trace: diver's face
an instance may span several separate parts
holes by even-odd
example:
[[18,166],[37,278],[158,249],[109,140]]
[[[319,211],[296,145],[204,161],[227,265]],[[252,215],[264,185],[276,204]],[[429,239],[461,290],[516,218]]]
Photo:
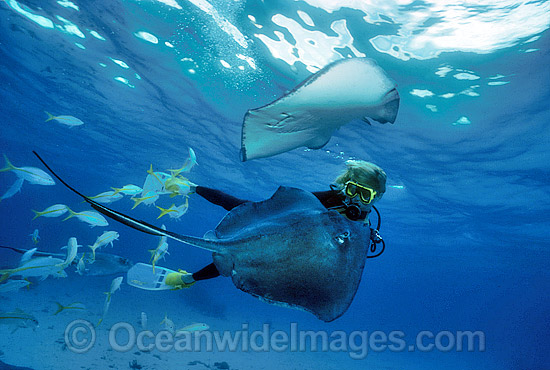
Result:
[[358,207],[361,212],[363,212],[370,213],[371,209],[372,202],[368,204],[366,204],[360,200],[360,198],[356,196],[352,197],[349,197],[343,190],[344,199],[344,203],[348,206],[354,206]]
[[343,189],[345,196],[352,200],[355,199],[366,205],[368,205],[372,203],[377,193],[374,189],[357,181],[351,180],[345,183]]
[[350,205],[352,204],[358,207],[363,212],[370,212],[372,203],[366,204],[363,202],[357,197],[351,198],[347,197],[348,199],[348,204]]

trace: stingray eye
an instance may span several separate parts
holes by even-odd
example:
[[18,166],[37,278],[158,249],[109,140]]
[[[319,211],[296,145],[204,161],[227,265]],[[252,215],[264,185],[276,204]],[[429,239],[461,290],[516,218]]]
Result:
[[350,235],[349,231],[347,231],[339,235],[335,238],[338,243],[340,244],[344,244],[346,240],[347,239],[348,239]]

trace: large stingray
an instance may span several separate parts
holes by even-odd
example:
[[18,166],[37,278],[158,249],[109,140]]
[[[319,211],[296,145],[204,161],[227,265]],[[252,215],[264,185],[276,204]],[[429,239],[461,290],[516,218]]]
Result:
[[237,288],[272,303],[305,309],[324,321],[332,321],[345,312],[353,300],[361,278],[370,239],[370,228],[348,220],[335,211],[329,211],[311,193],[298,189],[281,187],[270,199],[260,202],[244,203],[227,214],[212,233],[207,234],[208,240],[183,238],[183,242],[214,251],[213,255],[214,263],[222,275],[230,277]]
[[312,313],[325,322],[331,321],[342,315],[352,302],[360,282],[370,240],[370,230],[368,226],[350,221],[335,211],[326,209],[313,194],[299,189],[280,187],[270,199],[259,202],[247,202],[235,208],[224,217],[214,230],[203,238],[181,235],[165,230],[115,211],[86,197],[68,185],[52,171],[61,182],[79,195],[95,209],[105,215],[138,230],[154,235],[165,236],[193,246],[212,251],[215,265],[223,276],[230,276],[236,287],[268,302],[303,309]]
[[263,107],[248,111],[244,118],[241,142],[241,161],[276,155],[303,146],[313,149],[319,149],[327,143],[335,130],[355,119],[362,118],[368,122],[368,118],[384,123],[394,123],[399,108],[399,95],[396,89],[396,85],[377,64],[374,60],[366,58],[354,58],[340,60],[329,65],[308,78],[294,89],[277,100]]

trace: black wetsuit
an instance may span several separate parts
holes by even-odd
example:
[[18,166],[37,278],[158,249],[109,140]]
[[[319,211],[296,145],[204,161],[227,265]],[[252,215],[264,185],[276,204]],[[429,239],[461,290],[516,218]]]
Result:
[[[212,203],[220,206],[229,211],[235,207],[243,203],[250,202],[247,200],[240,199],[217,190],[202,186],[197,186],[195,192],[202,197]],[[328,209],[334,209],[340,212],[344,212],[346,205],[343,203],[344,197],[338,190],[329,190],[327,191],[313,192],[312,194],[316,196],[323,205]],[[213,278],[219,276],[220,274],[214,263],[213,263],[192,274],[195,281]],[[367,214],[366,215],[358,220],[364,220]]]

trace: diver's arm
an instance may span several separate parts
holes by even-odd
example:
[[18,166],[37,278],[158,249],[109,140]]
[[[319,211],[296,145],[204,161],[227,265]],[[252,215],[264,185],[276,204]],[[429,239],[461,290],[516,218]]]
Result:
[[248,200],[243,200],[227,194],[221,191],[202,186],[196,186],[195,190],[196,194],[201,196],[208,201],[212,203],[220,206],[229,211],[235,207],[243,203],[248,202]]
[[340,192],[336,190],[330,190],[326,191],[322,191],[314,192],[312,194],[319,199],[320,202],[327,208],[331,208],[341,206],[343,205],[342,199],[339,195]]
[[214,278],[220,275],[219,271],[214,263],[211,263],[200,270],[192,274],[192,278],[196,281],[209,279]]
[[370,225],[370,222],[368,218],[370,212],[370,208],[368,211],[361,210],[357,207],[354,207],[357,209],[357,213],[353,214],[348,212],[353,211],[353,207],[349,207],[345,204],[343,200],[344,198],[339,190],[328,190],[330,191],[312,192],[326,208],[335,210],[344,215],[351,221],[364,221]]

